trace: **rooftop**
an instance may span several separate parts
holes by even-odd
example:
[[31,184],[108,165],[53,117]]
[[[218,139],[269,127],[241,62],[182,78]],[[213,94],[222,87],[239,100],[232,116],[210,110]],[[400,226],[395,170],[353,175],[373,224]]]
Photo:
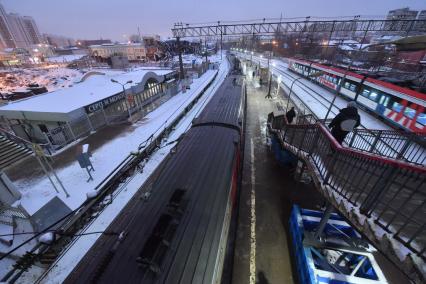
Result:
[[138,85],[147,77],[166,75],[174,71],[169,69],[165,70],[157,69],[138,69],[138,70],[127,72],[112,72],[105,74],[95,74],[90,76],[85,80],[76,84],[69,88],[62,89],[21,100],[10,103],[4,106],[0,107],[0,113],[4,111],[35,112],[43,112],[68,113],[74,110],[91,104],[119,93],[122,91],[122,86],[116,83],[111,82],[111,79],[124,83],[131,80],[133,83],[126,85],[127,88]]

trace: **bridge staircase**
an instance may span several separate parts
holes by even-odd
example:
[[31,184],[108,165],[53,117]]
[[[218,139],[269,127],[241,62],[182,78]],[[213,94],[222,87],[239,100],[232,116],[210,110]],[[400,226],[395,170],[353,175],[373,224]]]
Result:
[[325,125],[310,115],[299,116],[295,124],[288,124],[284,115],[276,116],[272,112],[268,117],[268,133],[278,140],[282,149],[290,152],[303,162],[304,167],[309,173],[317,188],[329,203],[343,215],[382,252],[417,283],[425,283],[426,267],[426,176],[425,159],[426,155],[425,136],[394,131],[367,130],[363,129],[357,130],[346,137],[343,146],[337,143]]
[[33,154],[33,149],[32,151],[31,143],[6,131],[7,130],[0,129],[0,171],[16,163],[25,159]]

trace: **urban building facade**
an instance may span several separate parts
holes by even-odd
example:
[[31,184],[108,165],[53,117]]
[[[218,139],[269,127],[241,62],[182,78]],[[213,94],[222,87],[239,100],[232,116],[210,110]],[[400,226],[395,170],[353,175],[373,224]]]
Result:
[[417,18],[418,11],[416,10],[411,10],[407,7],[408,8],[402,8],[389,11],[387,15],[386,20],[393,20],[393,22],[389,22],[385,24],[385,28],[391,31],[387,34],[396,34],[391,30],[400,31],[398,34],[401,34],[401,30],[403,34],[404,33],[410,29],[411,29],[411,25],[410,20],[416,20]]
[[8,20],[8,16],[5,10],[1,4],[0,5],[0,47],[1,49],[8,48],[14,48],[16,47],[9,24]]
[[34,44],[38,44],[42,42],[42,38],[39,31],[36,23],[32,17],[26,16],[20,16],[19,14],[13,13],[7,14],[3,6],[2,7],[0,3],[0,48],[27,48]]
[[147,55],[146,49],[144,45],[140,43],[129,43],[125,44],[119,43],[121,44],[111,44],[93,45],[89,47],[90,51],[93,56],[98,57],[105,59],[116,55],[125,56],[130,61],[146,61],[146,53]]
[[75,44],[76,43],[74,39],[63,36],[50,34],[44,34],[44,41],[50,45],[55,47],[58,48],[63,48],[65,47],[74,46]]
[[107,39],[97,39],[95,40],[77,40],[77,46],[83,48],[88,48],[89,46],[96,45],[110,44],[112,43],[111,40]]

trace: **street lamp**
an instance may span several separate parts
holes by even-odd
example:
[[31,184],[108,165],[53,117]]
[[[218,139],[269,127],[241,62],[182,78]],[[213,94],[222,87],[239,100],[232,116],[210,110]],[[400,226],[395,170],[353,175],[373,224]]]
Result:
[[125,96],[127,109],[128,111],[129,118],[131,118],[130,104],[129,103],[127,99],[126,93],[125,91],[125,87],[124,87],[125,85],[133,83],[133,82],[134,81],[130,80],[123,84],[117,81],[118,80],[111,79],[111,82],[116,83],[122,86],[123,92],[123,93]]
[[288,98],[286,106],[286,108],[285,112],[287,113],[290,99],[292,91],[293,86],[295,82],[300,81],[298,80],[303,79],[303,77],[298,77],[300,78],[296,78],[294,81],[293,79],[290,89]]

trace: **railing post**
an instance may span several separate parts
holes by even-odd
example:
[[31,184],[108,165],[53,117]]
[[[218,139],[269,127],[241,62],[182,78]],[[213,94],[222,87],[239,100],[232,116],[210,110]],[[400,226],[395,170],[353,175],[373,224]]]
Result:
[[352,136],[353,135],[348,146],[351,147],[352,147],[353,143],[358,132],[357,130],[356,130],[352,132]]
[[69,129],[74,141],[76,140],[76,137],[69,122],[67,120],[66,124]]
[[399,152],[396,157],[396,159],[400,159],[400,158],[404,157],[404,155],[407,150],[411,144],[411,140],[407,137],[407,139],[404,145]]
[[376,202],[388,187],[392,180],[391,179],[392,175],[397,171],[397,168],[389,167],[380,175],[380,176],[378,180],[373,187],[370,192],[360,206],[360,212],[368,216],[371,214],[372,210],[371,209],[375,207],[374,206]]
[[87,113],[85,113],[86,115],[87,120],[91,130],[92,133],[94,130],[93,126]]
[[[325,178],[324,177],[323,185],[327,185],[329,180],[331,177],[334,171],[334,165],[336,164],[335,161],[338,154],[338,152],[334,152],[333,154],[330,163],[328,164],[332,166],[328,168],[326,164],[324,164],[324,167],[327,168],[327,174]],[[329,145],[330,147],[332,146],[330,145]]]
[[382,131],[383,130],[380,130],[377,135],[374,141],[371,145],[370,150],[367,152],[371,152],[369,153],[373,152],[374,148],[375,150],[376,145],[378,142],[380,138]]

